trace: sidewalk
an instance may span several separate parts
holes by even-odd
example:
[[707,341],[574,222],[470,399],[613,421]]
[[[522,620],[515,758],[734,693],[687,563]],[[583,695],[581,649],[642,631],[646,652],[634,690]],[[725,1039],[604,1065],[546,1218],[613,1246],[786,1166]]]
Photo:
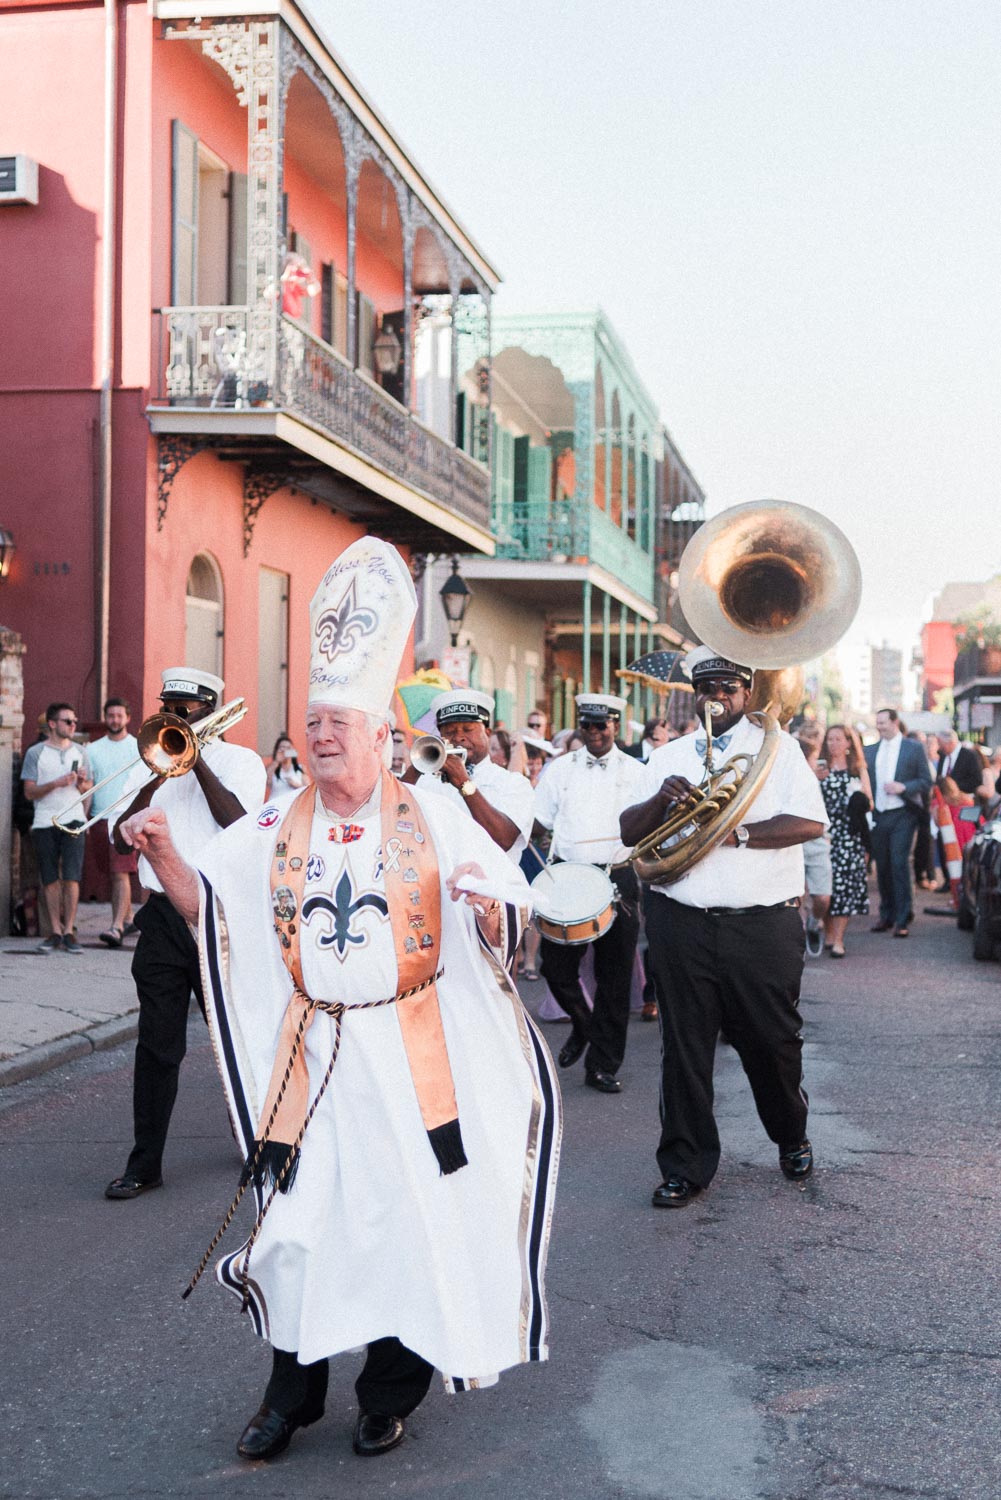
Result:
[[77,935],[84,951],[79,957],[63,952],[45,955],[34,952],[39,938],[0,938],[0,1087],[16,1083],[94,1051],[112,1047],[135,1036],[138,1004],[129,966],[136,939],[130,937],[120,950],[109,949],[98,941],[98,934],[111,926],[110,905],[97,903],[80,904]]

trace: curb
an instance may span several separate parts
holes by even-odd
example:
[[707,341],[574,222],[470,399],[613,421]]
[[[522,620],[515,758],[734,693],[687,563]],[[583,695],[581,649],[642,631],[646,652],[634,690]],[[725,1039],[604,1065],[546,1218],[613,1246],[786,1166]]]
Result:
[[115,1018],[91,1028],[42,1045],[0,1062],[0,1089],[22,1082],[97,1051],[108,1050],[137,1036],[138,1012]]

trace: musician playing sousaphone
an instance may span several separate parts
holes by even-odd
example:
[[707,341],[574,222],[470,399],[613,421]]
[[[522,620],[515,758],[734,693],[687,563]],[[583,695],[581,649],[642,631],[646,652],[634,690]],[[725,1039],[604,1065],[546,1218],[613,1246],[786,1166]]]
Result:
[[[713,1063],[721,1028],[736,1050],[750,1082],[759,1116],[778,1151],[782,1173],[795,1180],[808,1177],[814,1163],[807,1133],[807,1096],[802,1084],[799,996],[805,938],[797,906],[805,884],[801,844],[822,834],[828,822],[818,784],[796,743],[771,720],[767,731],[774,754],[747,817],[677,879],[652,886],[654,895],[647,913],[648,958],[662,992],[663,1076],[661,1095],[661,1136],[656,1158],[663,1178],[652,1199],[654,1207],[681,1208],[710,1184],[719,1163],[720,1144],[713,1112]],[[759,756],[767,728],[745,716],[754,679],[751,669],[702,645],[685,658],[695,692],[695,711],[703,725],[709,714],[714,740],[710,757],[717,772],[734,755]],[[624,844],[637,845],[689,798],[707,770],[706,729],[656,749],[644,769],[644,799],[622,812],[621,831]]]
[[[571,1017],[572,1030],[557,1059],[562,1068],[570,1067],[585,1053],[585,1084],[603,1093],[620,1093],[623,1084],[616,1076],[625,1056],[632,971],[639,930],[639,883],[617,834],[620,812],[642,794],[644,765],[620,751],[615,742],[626,703],[622,697],[585,692],[576,696],[579,726],[585,746],[554,761],[536,787],[535,817],[540,828],[553,831],[553,860],[608,868],[617,893],[614,922],[593,941],[596,987],[593,1010],[589,1012],[578,977],[586,946],[542,937],[540,970],[559,1006]],[[592,914],[583,909],[577,915],[582,918]]]

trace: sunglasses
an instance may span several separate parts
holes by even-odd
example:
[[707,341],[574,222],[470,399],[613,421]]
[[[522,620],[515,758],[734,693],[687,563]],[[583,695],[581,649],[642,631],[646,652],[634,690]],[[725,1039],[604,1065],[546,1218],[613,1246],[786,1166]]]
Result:
[[73,726],[75,726],[79,721],[75,718],[59,717],[56,722]]
[[699,680],[696,686],[699,693],[703,695],[712,692],[716,692],[731,696],[744,687],[744,683],[740,679],[730,678],[705,678]]

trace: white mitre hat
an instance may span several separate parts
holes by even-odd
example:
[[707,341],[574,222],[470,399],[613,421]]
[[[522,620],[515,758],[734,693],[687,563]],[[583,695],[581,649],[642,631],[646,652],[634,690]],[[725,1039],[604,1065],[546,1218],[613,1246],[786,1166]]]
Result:
[[416,594],[410,572],[399,552],[386,541],[369,536],[353,542],[329,567],[315,593],[310,606],[310,675],[307,701],[384,715],[388,714],[404,650],[417,609]]

